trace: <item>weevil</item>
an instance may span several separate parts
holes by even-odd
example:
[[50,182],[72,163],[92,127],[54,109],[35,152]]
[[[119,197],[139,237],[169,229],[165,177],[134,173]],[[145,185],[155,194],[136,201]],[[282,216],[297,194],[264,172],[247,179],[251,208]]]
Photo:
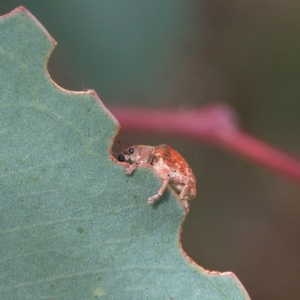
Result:
[[168,185],[170,185],[179,196],[186,210],[190,209],[189,208],[188,200],[193,199],[196,195],[196,180],[191,168],[182,156],[175,150],[167,144],[163,144],[158,146],[134,145],[122,151],[118,156],[118,160],[122,162],[126,162],[129,164],[126,169],[126,174],[130,175],[135,171],[137,167],[145,165],[151,165],[159,176],[163,181],[163,184],[156,194],[148,199],[148,203],[152,203],[162,196]]

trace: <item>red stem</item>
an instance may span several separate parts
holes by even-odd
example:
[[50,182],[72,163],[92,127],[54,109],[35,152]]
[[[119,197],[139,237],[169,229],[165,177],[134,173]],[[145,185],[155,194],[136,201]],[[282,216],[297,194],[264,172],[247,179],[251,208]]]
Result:
[[140,108],[109,107],[111,111],[119,121],[123,130],[133,132],[143,132],[159,134],[168,134],[186,137],[207,142],[222,146],[246,157],[273,170],[280,174],[284,175],[300,183],[300,161],[285,153],[255,138],[248,135],[238,128],[236,117],[234,113],[229,107],[222,105],[214,105],[203,109],[199,109],[176,111]]

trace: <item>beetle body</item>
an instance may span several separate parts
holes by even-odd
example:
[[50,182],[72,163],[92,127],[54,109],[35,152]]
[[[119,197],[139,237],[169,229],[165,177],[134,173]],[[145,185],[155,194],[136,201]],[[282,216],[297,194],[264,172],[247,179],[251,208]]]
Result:
[[188,210],[189,206],[187,201],[193,199],[196,195],[196,179],[191,169],[183,157],[175,150],[168,145],[162,144],[163,145],[155,146],[135,145],[126,149],[118,156],[118,160],[129,164],[126,169],[126,174],[129,175],[138,167],[144,165],[151,165],[163,181],[163,185],[156,194],[148,199],[149,204],[153,202],[162,196],[167,186],[170,185],[179,196],[183,203],[184,207]]

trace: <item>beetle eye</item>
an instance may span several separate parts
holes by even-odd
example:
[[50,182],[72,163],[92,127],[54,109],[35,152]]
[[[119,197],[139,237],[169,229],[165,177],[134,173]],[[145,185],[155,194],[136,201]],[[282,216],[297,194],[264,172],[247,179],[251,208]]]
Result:
[[134,148],[129,148],[128,152],[130,153],[128,154],[133,154],[134,152]]
[[122,162],[126,161],[125,160],[125,156],[122,154],[121,153],[118,157],[118,160]]

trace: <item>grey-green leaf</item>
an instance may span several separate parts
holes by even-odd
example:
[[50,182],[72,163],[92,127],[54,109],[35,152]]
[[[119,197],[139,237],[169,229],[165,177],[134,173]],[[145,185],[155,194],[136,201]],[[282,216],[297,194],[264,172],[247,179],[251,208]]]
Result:
[[132,177],[126,176],[123,167],[116,164],[109,155],[112,141],[118,129],[118,124],[104,107],[94,92],[68,92],[56,86],[49,77],[46,70],[46,63],[55,42],[29,12],[21,7],[0,19],[0,170],[0,299],[44,299],[171,299],[248,299],[248,295],[233,273],[209,273],[187,259],[181,249],[179,240],[180,226],[186,214],[177,198],[169,191],[155,205],[149,205],[146,199],[157,191],[161,183],[151,170],[146,168],[137,170]]

